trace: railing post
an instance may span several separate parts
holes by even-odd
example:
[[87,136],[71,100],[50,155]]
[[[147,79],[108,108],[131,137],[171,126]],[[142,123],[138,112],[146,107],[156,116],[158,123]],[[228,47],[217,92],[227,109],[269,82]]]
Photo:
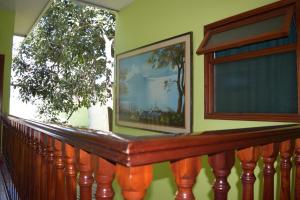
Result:
[[278,144],[272,143],[261,146],[263,147],[262,148],[262,155],[264,166],[263,171],[264,177],[263,181],[264,185],[263,194],[263,199],[266,200],[273,200],[274,198],[274,175],[276,171],[275,172],[274,163],[275,162],[278,152]]
[[21,175],[20,177],[20,172],[21,168],[20,165],[23,159],[18,156],[22,155],[22,147],[20,129],[20,124],[17,124],[15,137],[16,139],[16,144],[14,154],[15,159],[14,160],[15,176],[14,181],[16,192],[16,198],[20,195],[21,191],[20,190],[21,186],[20,181]]
[[87,152],[83,150],[80,150],[79,157],[79,167],[80,173],[79,177],[80,195],[80,200],[88,200],[92,199],[92,185],[94,181],[92,174],[93,173],[92,164],[92,155]]
[[54,140],[52,137],[48,136],[47,141],[47,149],[48,153],[47,162],[47,184],[48,188],[47,189],[47,200],[50,200],[55,199],[55,166],[54,159],[55,161],[54,150]]
[[32,129],[30,129],[30,139],[31,143],[30,158],[30,166],[29,170],[30,172],[29,177],[31,178],[32,182],[29,187],[29,199],[32,200],[30,199],[34,200],[34,194],[35,188],[34,190],[35,184],[35,160],[37,146],[36,141],[34,137],[34,130]]
[[295,146],[295,164],[296,168],[295,179],[295,200],[300,200],[300,139],[296,139]]
[[281,182],[280,199],[283,200],[289,200],[290,198],[290,171],[292,166],[291,165],[291,158],[294,147],[294,145],[292,141],[291,140],[287,140],[280,143],[280,155],[281,161],[280,159],[281,175]]
[[34,186],[33,199],[38,200],[40,199],[41,189],[40,185],[41,171],[41,149],[39,140],[40,134],[39,132],[35,131],[34,132],[34,163],[33,172],[32,174],[34,178]]
[[22,168],[23,168],[21,172],[22,180],[22,194],[21,198],[24,199],[28,198],[27,197],[26,195],[27,193],[27,178],[28,172],[27,174],[28,165],[27,167],[28,159],[28,150],[27,141],[28,143],[27,136],[27,129],[23,124],[22,128],[22,132],[23,142],[22,140],[23,146],[23,157]]
[[17,158],[17,189],[19,197],[23,198],[24,187],[23,183],[24,175],[24,165],[25,161],[24,156],[24,144],[23,125],[19,124],[18,131],[18,140],[19,150]]
[[29,195],[31,180],[30,173],[31,165],[30,161],[31,163],[31,143],[30,132],[30,128],[26,127],[25,134],[25,144],[26,142],[25,149],[25,168],[25,175],[24,173],[25,181],[25,194],[24,199],[29,199]]
[[64,169],[65,167],[63,159],[63,151],[62,142],[56,139],[54,141],[55,165],[55,199],[60,200],[64,200],[65,198],[65,182]]
[[192,157],[192,158],[188,158],[176,161],[171,163],[171,167],[174,175],[178,190],[177,191],[176,196],[176,200],[194,200],[195,198],[192,190],[194,185],[196,181],[197,175],[199,174],[201,167],[200,157]]
[[67,200],[76,200],[77,196],[76,187],[76,175],[75,158],[75,151],[74,147],[68,144],[65,144],[66,159],[65,175],[66,173],[66,192]]
[[238,151],[237,155],[241,162],[242,168],[243,170],[241,178],[243,186],[243,200],[253,200],[254,198],[254,190],[253,186],[256,179],[254,174],[254,170],[260,154],[260,147],[250,147]]
[[146,191],[150,184],[152,180],[152,166],[150,165],[134,167],[128,167],[121,165],[117,164],[116,169],[116,177],[120,186],[122,190],[122,193],[124,200],[143,200],[146,193]]
[[47,149],[47,138],[45,134],[41,133],[40,137],[41,149],[41,164],[42,162],[41,171],[41,184],[40,182],[41,188],[41,194],[40,198],[46,200],[47,198],[47,192],[48,188],[47,181],[47,158],[48,154]]
[[115,172],[115,165],[112,163],[100,157],[97,157],[96,173],[96,177],[97,187],[95,198],[96,196],[96,200],[113,200],[114,194],[114,192],[112,186],[112,182],[114,178]]
[[37,142],[37,149],[36,166],[36,170],[34,175],[36,178],[36,197],[37,199],[41,199],[42,195],[42,164],[43,166],[42,159],[43,150],[42,141],[43,143],[42,133],[40,132],[36,132]]
[[217,200],[227,200],[227,197],[230,186],[227,180],[227,178],[229,175],[234,164],[235,158],[235,153],[232,149],[232,151],[230,151],[219,153],[212,155],[209,156],[209,160],[208,160],[210,165],[213,169],[213,172],[215,176],[215,181],[213,186],[214,192],[214,199]]

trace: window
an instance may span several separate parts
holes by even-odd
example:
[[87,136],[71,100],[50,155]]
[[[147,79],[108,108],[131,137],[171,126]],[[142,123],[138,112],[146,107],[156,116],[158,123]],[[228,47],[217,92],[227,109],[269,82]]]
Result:
[[299,70],[299,62],[300,42],[298,41],[300,20],[298,11],[300,2],[292,0],[281,1],[244,13],[210,24],[205,26],[205,36],[197,51],[198,54],[204,54],[205,60],[205,118],[275,121],[300,121]]

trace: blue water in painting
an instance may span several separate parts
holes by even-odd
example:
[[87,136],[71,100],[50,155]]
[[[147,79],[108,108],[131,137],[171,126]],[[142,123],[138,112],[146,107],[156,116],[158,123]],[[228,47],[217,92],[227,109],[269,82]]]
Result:
[[170,65],[159,69],[153,68],[151,63],[147,63],[151,55],[151,51],[146,53],[126,58],[120,60],[119,66],[119,70],[120,76],[124,75],[125,79],[124,80],[120,80],[120,84],[124,84],[128,91],[123,94],[120,94],[119,98],[120,104],[120,111],[145,111],[158,110],[165,112],[171,111],[176,112],[177,108],[178,94],[177,86],[175,82],[171,84],[166,88],[164,88],[164,81],[177,81],[177,68]]

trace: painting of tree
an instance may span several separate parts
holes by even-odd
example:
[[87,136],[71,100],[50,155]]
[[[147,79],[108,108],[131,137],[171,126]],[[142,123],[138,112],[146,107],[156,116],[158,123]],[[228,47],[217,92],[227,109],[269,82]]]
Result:
[[180,43],[180,44],[173,45],[162,49],[158,49],[154,51],[148,61],[149,63],[153,64],[153,68],[158,68],[168,67],[170,64],[172,68],[176,68],[177,70],[177,79],[176,81],[170,80],[166,80],[164,83],[164,88],[167,89],[172,84],[176,83],[178,94],[177,113],[183,113],[184,111],[183,101],[185,89],[184,80],[185,49],[184,43]]
[[191,34],[188,33],[143,47],[117,55],[117,71],[116,75],[117,88],[116,123],[120,125],[171,133],[190,133],[191,129],[191,77]]

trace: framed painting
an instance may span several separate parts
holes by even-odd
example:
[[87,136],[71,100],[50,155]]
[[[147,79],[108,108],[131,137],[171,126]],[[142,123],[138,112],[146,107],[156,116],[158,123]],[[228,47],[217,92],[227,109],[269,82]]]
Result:
[[117,55],[116,70],[116,122],[118,125],[156,131],[167,133],[190,133],[192,124],[191,115],[192,98],[191,89],[192,79],[191,75],[192,63],[192,40],[192,33],[188,33],[161,41]]

